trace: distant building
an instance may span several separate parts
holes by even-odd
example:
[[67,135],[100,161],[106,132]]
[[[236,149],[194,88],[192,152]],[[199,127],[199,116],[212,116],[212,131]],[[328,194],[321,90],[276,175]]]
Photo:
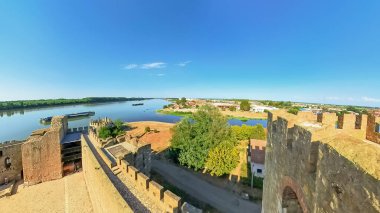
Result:
[[279,108],[266,106],[253,105],[251,108],[251,111],[258,113],[261,113],[265,111],[265,110],[269,111],[273,110],[277,110]]
[[237,110],[241,109],[240,108],[240,106],[236,104],[232,103],[228,103],[216,102],[217,103],[212,103],[212,105],[223,110],[225,110],[229,108],[230,107],[236,107]]
[[264,168],[265,162],[265,153],[266,141],[264,140],[251,139],[250,142],[250,155],[251,167],[251,171],[254,176],[260,177],[264,177],[265,175],[265,166]]

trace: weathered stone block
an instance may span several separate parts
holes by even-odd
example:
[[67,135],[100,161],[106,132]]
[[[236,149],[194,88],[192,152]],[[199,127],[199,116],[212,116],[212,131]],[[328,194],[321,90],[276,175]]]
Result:
[[149,185],[149,177],[148,177],[142,173],[138,173],[137,176],[137,184],[140,189],[143,190],[143,191],[148,189]]
[[160,202],[163,197],[164,188],[161,185],[154,181],[150,181],[149,184],[149,188],[148,193],[152,198],[155,202]]
[[137,178],[137,173],[139,172],[136,168],[132,166],[128,166],[128,177],[133,180],[136,180]]
[[167,189],[164,193],[164,197],[163,199],[165,207],[165,210],[166,212],[175,213],[179,212],[179,210],[181,203],[181,198],[176,195],[170,191],[168,190]]

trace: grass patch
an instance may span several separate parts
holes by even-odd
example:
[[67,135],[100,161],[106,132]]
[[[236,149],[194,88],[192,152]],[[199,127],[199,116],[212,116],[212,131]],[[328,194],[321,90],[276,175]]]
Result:
[[179,116],[186,116],[194,114],[192,112],[188,112],[174,111],[159,110],[155,111],[160,114],[172,115]]
[[252,118],[244,117],[234,116],[228,115],[228,117],[227,115],[228,119],[235,119],[240,120],[244,122],[247,122],[249,120],[267,120],[267,118]]
[[[252,176],[250,164],[248,163],[243,163],[241,166],[241,183],[248,186],[251,186],[251,180]],[[258,177],[254,176],[253,177],[253,187],[256,188],[263,189],[263,178]]]

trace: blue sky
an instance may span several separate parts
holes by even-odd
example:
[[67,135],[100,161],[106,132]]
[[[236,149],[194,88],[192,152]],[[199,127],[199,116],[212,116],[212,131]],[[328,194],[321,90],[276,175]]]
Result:
[[380,94],[378,89],[380,84],[380,0],[359,1],[331,0],[308,1],[256,0],[239,1],[211,0],[166,0],[154,1],[138,0],[98,1],[83,0],[47,1],[1,1],[0,6],[0,100],[98,96],[188,97],[265,99],[380,106]]

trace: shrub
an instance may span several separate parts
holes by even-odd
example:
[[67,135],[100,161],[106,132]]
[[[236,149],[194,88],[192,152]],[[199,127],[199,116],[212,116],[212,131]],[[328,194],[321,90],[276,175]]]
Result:
[[240,104],[240,109],[244,111],[249,111],[251,106],[250,105],[249,101],[247,100],[242,100]]

